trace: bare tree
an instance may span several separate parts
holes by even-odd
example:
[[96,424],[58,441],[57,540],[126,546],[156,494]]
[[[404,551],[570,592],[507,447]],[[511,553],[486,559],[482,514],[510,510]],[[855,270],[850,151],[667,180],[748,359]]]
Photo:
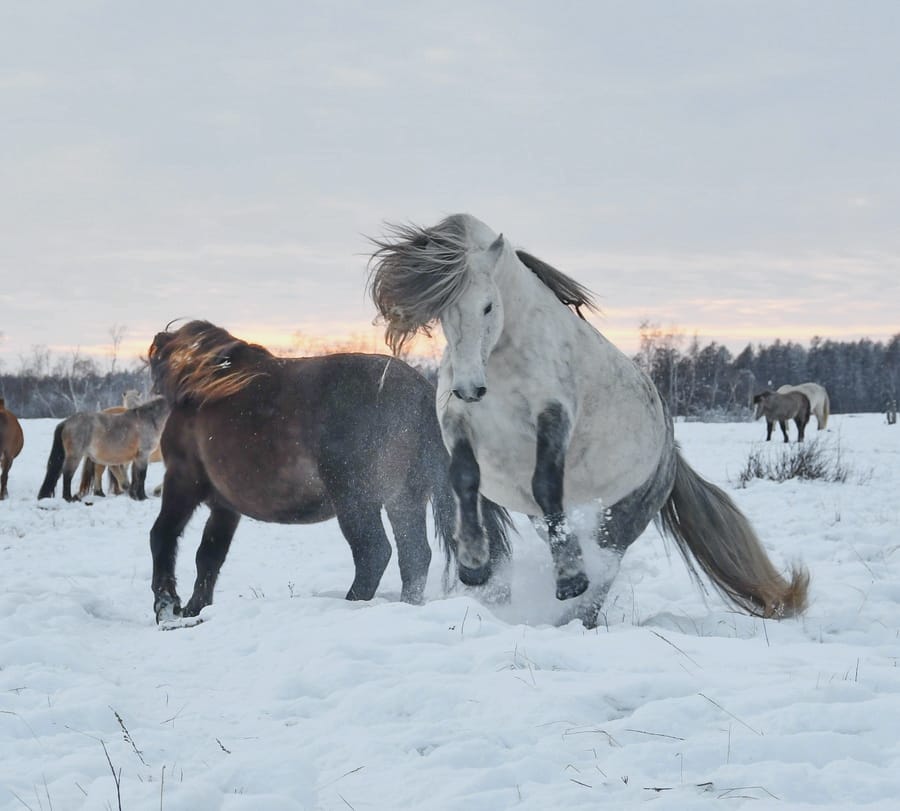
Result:
[[108,330],[111,340],[112,345],[110,367],[110,374],[114,374],[116,370],[116,365],[121,345],[127,331],[127,326],[115,323]]

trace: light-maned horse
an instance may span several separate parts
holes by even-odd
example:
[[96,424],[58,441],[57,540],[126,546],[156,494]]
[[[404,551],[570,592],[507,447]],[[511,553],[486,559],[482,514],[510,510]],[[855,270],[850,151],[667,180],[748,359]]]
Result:
[[38,494],[39,499],[53,497],[58,478],[63,475],[63,497],[68,501],[75,500],[71,488],[72,479],[80,462],[86,457],[95,463],[108,466],[132,464],[132,476],[128,492],[132,498],[140,500],[146,499],[145,485],[146,473],[150,455],[157,446],[169,412],[169,406],[163,397],[156,397],[136,407],[117,414],[98,412],[83,412],[74,414],[58,424],[48,460],[46,475]]
[[770,441],[773,431],[774,423],[778,423],[782,431],[785,443],[790,442],[787,427],[787,420],[794,420],[798,430],[798,442],[803,442],[806,426],[810,418],[811,409],[809,400],[806,395],[798,391],[791,391],[782,394],[766,390],[754,396],[753,401],[756,406],[754,420],[765,415],[767,426],[766,441]]
[[[108,469],[104,465],[95,463],[89,458],[85,458],[82,468],[82,473],[78,493],[79,499],[91,494],[100,497],[104,497],[102,482],[104,470]],[[111,465],[109,469],[109,485],[112,495],[119,495],[126,491],[130,488],[127,466],[121,465]],[[123,392],[123,402],[121,406],[113,406],[102,411],[107,414],[120,414],[128,409],[137,407],[142,401],[141,393],[134,389],[130,389]],[[159,445],[150,453],[149,464],[163,461]]]
[[[149,535],[153,561],[152,589],[157,622],[195,616],[212,601],[215,584],[242,514],[261,521],[289,524],[315,524],[335,517],[354,557],[355,576],[346,596],[351,601],[372,599],[392,553],[380,514],[383,507],[394,531],[402,583],[401,600],[411,603],[422,602],[431,556],[426,530],[427,503],[432,500],[436,533],[450,559],[456,507],[450,485],[450,458],[443,445],[434,406],[435,388],[408,364],[384,355],[340,354],[307,358],[277,358],[261,346],[247,343],[209,322],[191,321],[174,331],[157,333],[148,354],[154,386],[173,408],[161,440],[166,466],[160,511]],[[211,509],[196,556],[197,574],[191,599],[182,607],[176,588],[175,567],[178,538],[201,502]],[[508,557],[508,513],[483,498],[478,505],[495,559]]]
[[777,393],[784,394],[795,390],[805,395],[809,401],[812,414],[816,415],[817,423],[817,430],[825,430],[830,413],[830,401],[826,389],[821,384],[810,382],[794,385],[782,385],[777,389]]
[[[544,262],[518,249],[471,215],[456,214],[429,228],[395,225],[376,244],[370,267],[371,294],[386,327],[386,340],[395,353],[416,333],[440,321],[447,343],[440,367],[437,406],[444,441],[452,456],[452,483],[459,507],[457,569],[465,584],[483,584],[491,575],[490,555],[476,503],[479,493],[509,509],[527,514],[549,545],[555,569],[557,598],[564,600],[586,593],[572,613],[593,627],[622,555],[655,516],[675,541],[694,575],[697,563],[720,592],[741,610],[764,617],[783,617],[805,609],[808,573],[796,566],[787,580],[774,567],[750,524],[725,493],[699,476],[683,459],[674,440],[672,421],[650,378],[579,315],[582,307],[592,307],[592,296],[585,287]],[[604,582],[590,584],[575,527],[578,517],[592,512],[598,516],[591,538],[611,553]]]
[[0,500],[6,499],[8,495],[8,480],[9,472],[14,460],[20,453],[24,445],[24,435],[20,424],[16,416],[5,407],[5,400],[0,397]]

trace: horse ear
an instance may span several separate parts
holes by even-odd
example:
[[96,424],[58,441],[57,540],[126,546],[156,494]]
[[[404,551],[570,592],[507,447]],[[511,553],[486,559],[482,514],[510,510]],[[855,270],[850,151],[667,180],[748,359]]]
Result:
[[502,253],[504,246],[504,237],[502,233],[501,233],[494,242],[490,245],[488,249],[488,253],[495,255],[498,259]]

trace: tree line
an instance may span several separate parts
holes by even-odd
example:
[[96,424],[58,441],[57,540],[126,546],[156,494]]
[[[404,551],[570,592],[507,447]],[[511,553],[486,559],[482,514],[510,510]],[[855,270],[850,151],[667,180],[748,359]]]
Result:
[[748,345],[736,355],[715,341],[702,345],[695,335],[682,350],[684,335],[675,330],[666,331],[644,321],[640,328],[640,350],[634,359],[650,376],[674,415],[703,418],[737,416],[751,408],[753,396],[766,389],[776,390],[780,385],[814,382],[824,386],[829,394],[832,413],[882,412],[900,398],[900,332],[885,343],[863,339],[856,341],[837,341],[815,337],[807,348],[797,342],[776,340],[771,344]]
[[[832,413],[885,412],[890,402],[900,400],[900,332],[885,343],[865,339],[847,342],[814,337],[808,347],[792,341],[747,346],[736,355],[717,342],[702,344],[696,335],[687,342],[683,333],[643,322],[640,326],[640,349],[633,359],[652,379],[674,415],[698,418],[744,418],[752,405],[752,397],[764,389],[810,381],[819,383],[829,391]],[[35,347],[30,358],[23,358],[16,373],[0,373],[0,394],[14,413],[23,418],[47,417],[62,418],[78,411],[94,411],[121,403],[123,392],[133,388],[147,396],[151,386],[149,371],[143,362],[128,368],[116,368],[115,355],[107,371],[102,370],[97,361],[76,352],[64,357],[54,357],[46,347]],[[437,363],[434,359],[406,359],[434,383]],[[301,354],[324,354],[335,350],[323,347]]]

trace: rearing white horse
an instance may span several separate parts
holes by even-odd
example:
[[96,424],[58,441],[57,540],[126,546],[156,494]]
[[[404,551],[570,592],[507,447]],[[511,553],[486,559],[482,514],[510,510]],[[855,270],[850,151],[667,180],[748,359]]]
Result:
[[[513,249],[504,237],[470,215],[456,214],[429,228],[393,225],[372,256],[371,293],[386,326],[386,340],[397,353],[409,338],[439,321],[447,341],[439,375],[437,408],[445,443],[452,456],[451,478],[459,509],[457,534],[459,578],[468,585],[482,585],[491,575],[490,553],[478,510],[479,492],[496,503],[531,516],[536,529],[548,542],[555,566],[557,598],[564,601],[587,592],[576,613],[592,628],[623,553],[655,517],[674,539],[694,575],[696,562],[722,594],[742,610],[761,616],[787,616],[804,610],[809,575],[798,565],[787,580],[775,569],[749,523],[725,493],[696,474],[682,458],[675,443],[671,418],[649,377],[580,316],[580,308],[594,306],[588,289],[535,257]],[[613,569],[602,582],[591,587],[583,563],[581,543],[573,530],[572,513],[586,508],[600,514],[592,539],[612,552]]]

